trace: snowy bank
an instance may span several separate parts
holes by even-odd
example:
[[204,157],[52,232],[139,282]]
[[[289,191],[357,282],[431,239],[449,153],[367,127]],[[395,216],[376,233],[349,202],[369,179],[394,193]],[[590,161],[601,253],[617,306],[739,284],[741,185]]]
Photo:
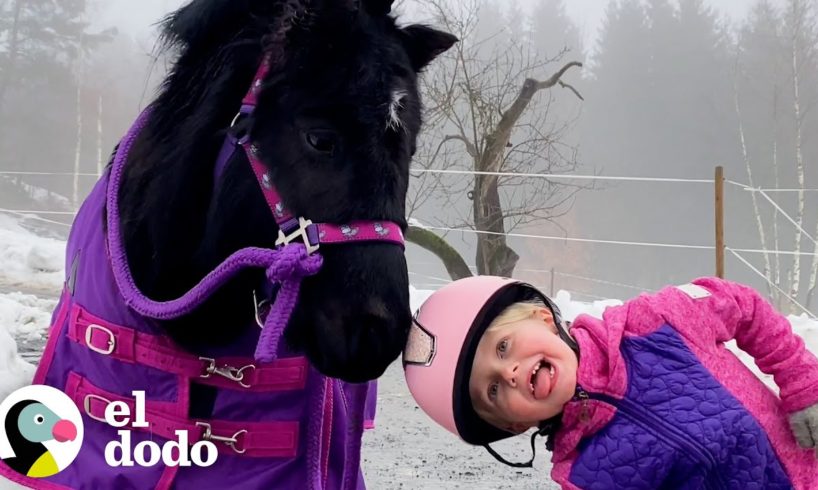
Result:
[[[65,242],[38,236],[20,225],[17,219],[0,213],[0,400],[16,389],[30,383],[34,372],[34,366],[22,359],[18,352],[17,342],[36,345],[42,344],[56,301],[64,276],[63,267]],[[42,296],[21,293],[14,290],[36,292]]]
[[4,289],[23,289],[29,291],[35,290],[57,294],[61,287],[64,277],[64,264],[65,242],[54,239],[41,237],[22,227],[16,218],[0,213],[0,286]]

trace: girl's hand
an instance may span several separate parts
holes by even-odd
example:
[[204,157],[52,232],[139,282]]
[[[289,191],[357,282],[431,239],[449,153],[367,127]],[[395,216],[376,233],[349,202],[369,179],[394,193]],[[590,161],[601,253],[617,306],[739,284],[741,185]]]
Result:
[[803,410],[794,413],[790,416],[789,420],[791,428],[799,445],[804,448],[814,448],[816,451],[816,457],[818,457],[818,403]]

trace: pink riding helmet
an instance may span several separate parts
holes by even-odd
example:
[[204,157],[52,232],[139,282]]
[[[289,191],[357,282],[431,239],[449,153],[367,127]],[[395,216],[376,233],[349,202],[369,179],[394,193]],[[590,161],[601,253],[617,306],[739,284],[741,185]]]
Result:
[[491,276],[477,276],[454,281],[437,291],[424,302],[415,315],[403,357],[406,380],[411,393],[419,406],[436,422],[469,444],[482,445],[516,435],[495,427],[480,418],[472,406],[468,385],[476,349],[481,337],[493,319],[507,307],[518,301],[542,300],[552,311],[556,323],[563,332],[559,310],[552,301],[532,286],[513,279]]

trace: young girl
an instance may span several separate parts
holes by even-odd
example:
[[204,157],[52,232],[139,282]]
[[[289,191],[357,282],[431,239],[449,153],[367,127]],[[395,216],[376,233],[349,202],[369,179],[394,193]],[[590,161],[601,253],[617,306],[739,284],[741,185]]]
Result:
[[[553,450],[553,479],[566,489],[652,489],[663,488],[752,489],[818,489],[818,460],[812,449],[818,440],[818,359],[807,350],[786,319],[750,288],[715,278],[700,279],[683,286],[667,288],[654,295],[642,295],[621,306],[606,309],[603,321],[586,315],[577,316],[568,333],[553,302],[533,287],[511,279],[484,276],[459,280],[435,292],[418,310],[404,355],[405,374],[411,392],[420,407],[438,423],[470,444],[486,446],[495,457],[510,465],[489,448],[490,443],[537,427],[537,433],[548,436],[547,448]],[[731,339],[754,358],[761,371],[773,375],[781,395],[774,394],[723,345]]]

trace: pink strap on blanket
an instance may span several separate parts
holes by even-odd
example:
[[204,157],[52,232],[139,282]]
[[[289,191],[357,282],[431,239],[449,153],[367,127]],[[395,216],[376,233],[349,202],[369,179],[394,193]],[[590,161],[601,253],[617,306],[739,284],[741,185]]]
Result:
[[[67,288],[64,288],[59,302],[59,308],[48,331],[48,338],[60,338],[65,327],[65,320],[70,311],[71,300],[71,296]],[[48,371],[51,367],[55,352],[57,342],[47,342],[40,362],[37,367],[33,380],[33,384],[45,384],[45,379]]]
[[84,308],[75,304],[70,314],[68,336],[72,340],[98,353],[124,362],[140,364],[193,379],[198,383],[224,388],[260,392],[269,392],[304,389],[306,383],[307,371],[307,361],[303,356],[282,359],[260,365],[252,359],[239,357],[214,358],[198,357],[180,349],[168,337],[140,332],[108,322],[87,312]]
[[[175,431],[186,431],[190,445],[204,440],[214,442],[220,453],[250,457],[272,457],[291,458],[296,456],[297,452],[299,430],[297,422],[237,422],[218,420],[193,420],[175,415],[175,402],[161,402],[145,400],[145,419],[149,426],[145,428],[131,427],[131,429],[140,429],[170,440],[179,440]],[[134,398],[117,395],[97,387],[81,376],[75,373],[69,373],[65,392],[89,418],[106,423],[104,416],[106,407],[112,402],[119,401],[126,403],[134,414],[135,402]]]

